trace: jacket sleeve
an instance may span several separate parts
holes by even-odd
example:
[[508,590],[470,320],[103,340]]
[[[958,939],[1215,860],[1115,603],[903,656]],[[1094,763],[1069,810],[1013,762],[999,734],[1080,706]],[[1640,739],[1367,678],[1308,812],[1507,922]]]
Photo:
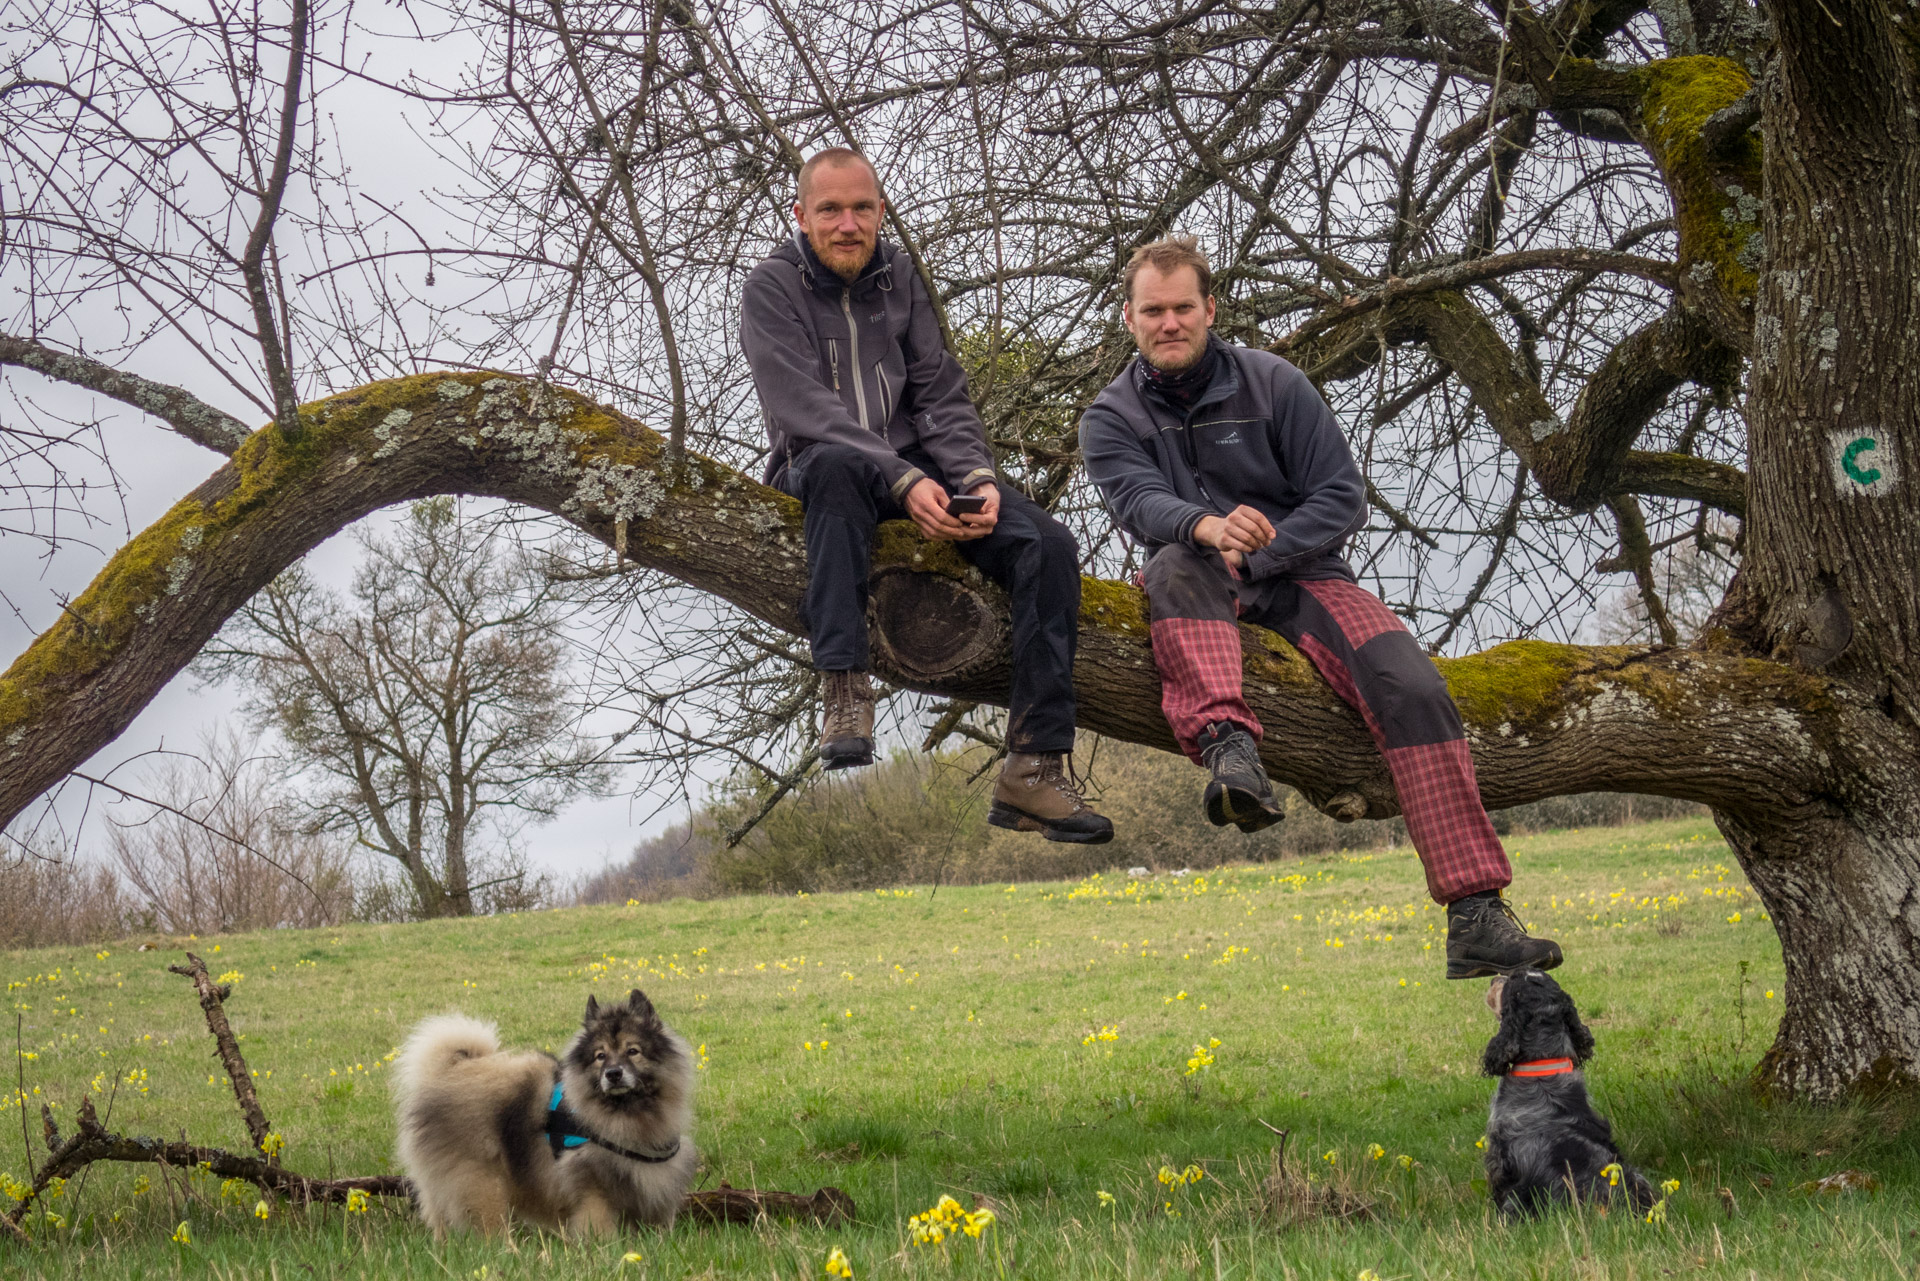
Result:
[[824,381],[814,341],[786,293],[764,265],[750,274],[742,293],[741,343],[772,438],[776,431],[790,440],[845,445],[859,450],[875,462],[897,500],[923,475],[881,437],[862,428],[838,396]]
[[1275,527],[1275,537],[1267,547],[1248,558],[1247,577],[1257,580],[1284,573],[1339,547],[1365,524],[1367,513],[1364,481],[1336,419],[1306,376],[1290,365],[1279,365],[1275,371],[1274,410],[1268,429],[1274,452],[1288,478],[1306,496],[1299,506]]
[[1161,471],[1151,453],[1119,415],[1098,402],[1083,414],[1080,424],[1080,440],[1085,469],[1118,524],[1134,536],[1156,544],[1189,543],[1193,529],[1209,510],[1182,497]]
[[983,424],[969,395],[964,371],[945,345],[926,290],[917,271],[905,272],[910,285],[912,305],[905,341],[906,382],[901,405],[909,415],[919,417],[918,434],[920,446],[938,463],[953,493],[963,493],[984,481],[997,479]]

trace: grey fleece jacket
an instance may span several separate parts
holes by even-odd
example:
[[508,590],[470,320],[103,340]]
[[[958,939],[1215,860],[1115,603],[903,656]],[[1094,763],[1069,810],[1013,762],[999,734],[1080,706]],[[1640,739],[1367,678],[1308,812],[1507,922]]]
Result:
[[955,494],[996,476],[983,425],[969,397],[964,372],[945,347],[926,291],[906,254],[882,239],[865,271],[850,285],[823,265],[797,230],[792,239],[752,269],[744,288],[740,334],[771,443],[764,479],[770,484],[792,458],[816,442],[848,445],[870,456],[880,468],[896,502],[926,473],[900,454],[915,446],[939,467],[939,479]]
[[1266,514],[1277,534],[1268,547],[1248,558],[1245,571],[1249,579],[1354,577],[1342,554],[1345,542],[1366,523],[1365,485],[1337,422],[1306,376],[1281,357],[1211,339],[1223,357],[1211,382],[1183,417],[1152,389],[1136,356],[1104,390],[1080,420],[1080,438],[1086,469],[1120,526],[1152,548],[1178,542],[1193,546],[1193,530],[1205,515],[1225,515],[1243,503]]

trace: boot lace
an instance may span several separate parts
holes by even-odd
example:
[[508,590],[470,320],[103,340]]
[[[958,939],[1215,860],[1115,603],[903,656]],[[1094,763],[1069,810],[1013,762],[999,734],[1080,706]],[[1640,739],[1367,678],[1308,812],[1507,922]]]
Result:
[[1524,926],[1504,896],[1499,896],[1485,902],[1475,915],[1479,920],[1492,927],[1495,933],[1507,933],[1520,938],[1530,938]]
[[1052,787],[1071,803],[1075,812],[1090,808],[1082,793],[1084,782],[1071,765],[1071,755],[1043,755],[1036,785]]
[[1236,730],[1223,736],[1202,750],[1203,764],[1217,776],[1223,773],[1264,776],[1264,769],[1260,762],[1250,736]]
[[859,703],[872,701],[871,689],[861,681],[862,673],[848,672],[831,672],[826,674],[826,691],[824,715],[823,736],[829,739],[856,736],[859,730]]

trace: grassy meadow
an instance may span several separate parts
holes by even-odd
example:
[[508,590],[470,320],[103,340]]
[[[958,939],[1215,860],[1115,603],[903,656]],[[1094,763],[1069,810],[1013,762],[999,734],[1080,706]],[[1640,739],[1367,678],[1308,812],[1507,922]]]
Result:
[[[96,1166],[32,1218],[35,1249],[0,1244],[0,1276],[426,1277],[817,1278],[837,1246],[857,1277],[1189,1278],[1912,1277],[1920,1274],[1920,1130],[1905,1104],[1814,1110],[1756,1103],[1744,1080],[1775,1032],[1783,976],[1776,937],[1710,822],[1684,821],[1513,838],[1516,903],[1534,930],[1560,939],[1569,959],[1559,973],[1599,1039],[1590,1083],[1629,1155],[1657,1180],[1678,1179],[1661,1221],[1574,1211],[1508,1227],[1489,1214],[1477,1145],[1492,1085],[1476,1069],[1491,1024],[1483,982],[1443,981],[1444,913],[1428,901],[1411,851],[1343,854],[1173,876],[636,905],[448,922],[299,931],[0,954],[22,1041],[21,1073],[37,1155],[41,1100],[66,1119],[90,1090],[114,1129],[245,1149],[245,1133],[187,981],[165,972],[183,943],[237,978],[228,1009],[292,1169],[341,1174],[391,1170],[388,1060],[416,1019],[453,1008],[498,1021],[508,1044],[559,1047],[586,999],[642,987],[699,1052],[702,1187],[844,1188],[859,1205],[858,1225],[689,1228],[576,1245],[534,1234],[436,1245],[399,1205],[256,1212],[257,1190],[143,1166]],[[996,1213],[981,1235],[917,1246],[907,1221],[946,1194]],[[1847,1168],[1871,1174],[1876,1190],[1820,1195],[1804,1185]],[[26,1176],[17,1117],[6,1116],[0,1171]],[[1276,1137],[1260,1122],[1289,1131],[1285,1185],[1270,1191]]]

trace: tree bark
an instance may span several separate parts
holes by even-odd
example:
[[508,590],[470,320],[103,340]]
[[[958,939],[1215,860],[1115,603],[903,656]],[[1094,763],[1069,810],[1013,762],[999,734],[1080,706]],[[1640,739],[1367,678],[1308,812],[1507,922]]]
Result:
[[[5,821],[116,735],[237,609],[301,555],[347,524],[383,506],[442,493],[488,494],[558,514],[612,547],[621,524],[628,558],[719,596],[796,636],[806,567],[799,508],[793,500],[697,455],[674,473],[658,435],[573,393],[498,374],[429,374],[379,383],[304,408],[301,436],[291,443],[274,424],[254,434],[227,465],[115,557],[84,595],[0,677],[0,821]],[[1689,650],[1569,646],[1522,640],[1440,664],[1469,729],[1485,802],[1498,808],[1557,794],[1602,790],[1646,792],[1703,801],[1757,833],[1791,832],[1820,815],[1862,760],[1886,745],[1886,718],[1842,683],[1728,646]],[[877,669],[904,686],[949,697],[1005,705],[1008,684],[1006,599],[947,545],[927,544],[903,521],[883,527],[876,542],[872,616]],[[1247,698],[1266,724],[1288,727],[1264,740],[1267,770],[1339,817],[1390,816],[1399,808],[1390,779],[1362,723],[1291,647],[1271,632],[1243,627]],[[1141,593],[1115,582],[1085,580],[1076,673],[1080,725],[1106,735],[1170,749]]]
[[1716,816],[1775,922],[1787,959],[1789,1001],[1777,1041],[1759,1069],[1762,1087],[1785,1094],[1831,1098],[1850,1088],[1913,1085],[1920,1077],[1920,716],[1920,504],[1912,481],[1920,413],[1913,391],[1920,364],[1920,127],[1920,82],[1907,14],[1868,0],[1777,0],[1764,6],[1779,35],[1778,58],[1761,85],[1767,263],[1759,274],[1749,415],[1752,488],[1744,570],[1748,639],[1757,652],[1820,671],[1857,715],[1816,811],[1785,823],[1724,808]]

